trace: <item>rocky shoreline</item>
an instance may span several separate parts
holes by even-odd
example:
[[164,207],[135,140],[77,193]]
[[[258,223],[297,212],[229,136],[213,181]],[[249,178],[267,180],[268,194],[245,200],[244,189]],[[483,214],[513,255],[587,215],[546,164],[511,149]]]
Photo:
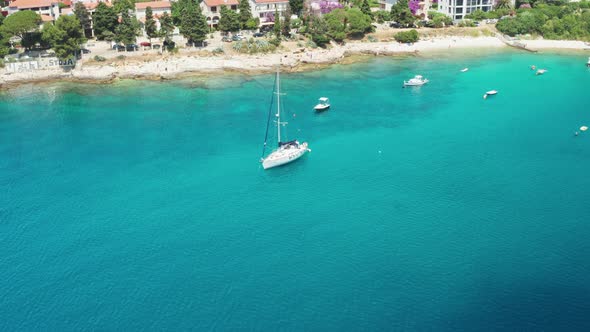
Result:
[[[5,68],[0,73],[0,87],[8,88],[27,83],[56,82],[68,81],[90,83],[108,83],[120,79],[171,80],[189,76],[212,75],[220,73],[235,72],[247,74],[256,74],[272,72],[279,63],[284,71],[293,72],[321,69],[333,64],[357,62],[359,56],[386,56],[427,54],[431,52],[462,48],[498,48],[507,47],[504,42],[495,37],[438,37],[422,40],[413,44],[402,44],[395,42],[352,42],[342,46],[334,46],[328,49],[303,49],[296,51],[284,51],[279,53],[255,55],[230,55],[208,56],[186,55],[170,56],[148,60],[130,57],[122,61],[102,62],[86,61],[78,64],[74,69],[67,71],[58,68],[15,73],[8,73]],[[540,49],[588,49],[584,43],[572,41],[528,41],[531,46]]]

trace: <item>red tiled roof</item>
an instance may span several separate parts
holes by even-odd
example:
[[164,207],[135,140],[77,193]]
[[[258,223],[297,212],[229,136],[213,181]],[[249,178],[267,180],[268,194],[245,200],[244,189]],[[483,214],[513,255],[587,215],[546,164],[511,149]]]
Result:
[[83,3],[85,7],[89,10],[92,10],[96,8],[100,2],[104,2],[107,6],[111,7],[112,6],[111,2],[107,1],[101,1],[97,2],[85,2]]
[[9,5],[10,8],[28,9],[30,8],[49,7],[58,2],[55,0],[16,0]]
[[48,15],[47,15],[41,14],[43,15],[40,15],[43,22],[52,22],[54,20],[52,16]]
[[147,7],[151,7],[152,9],[159,8],[157,9],[167,8],[171,8],[171,3],[168,1],[154,1],[152,2],[139,2],[135,4],[135,8],[138,9],[146,9]]
[[204,0],[203,2],[209,7],[225,5],[228,6],[234,5],[238,5],[238,1],[236,0]]

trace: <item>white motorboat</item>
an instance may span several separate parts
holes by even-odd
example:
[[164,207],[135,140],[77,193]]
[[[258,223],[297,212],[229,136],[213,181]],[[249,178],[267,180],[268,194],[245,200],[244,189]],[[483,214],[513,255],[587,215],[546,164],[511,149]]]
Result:
[[329,99],[326,97],[320,97],[318,103],[314,108],[317,111],[321,111],[329,109],[331,105],[330,104]]
[[[277,128],[277,139],[278,145],[276,149],[271,152],[268,156],[262,158],[261,162],[264,169],[267,169],[283,165],[294,161],[300,158],[307,152],[311,151],[306,142],[302,143],[296,140],[284,142],[281,141],[281,126],[286,126],[288,122],[281,122],[280,116],[281,112],[280,87],[280,80],[279,71],[277,70],[275,83],[276,87],[276,93],[277,111],[275,115],[276,119],[275,121]],[[267,145],[267,141],[272,108],[269,111],[266,133],[263,152],[263,157]]]
[[493,95],[495,95],[499,92],[496,90],[489,90],[491,91],[487,91],[484,95],[483,98],[486,99],[487,99],[488,96]]
[[587,63],[587,67],[590,67],[590,58],[589,56]]
[[420,75],[416,75],[415,77],[407,81],[404,81],[404,86],[421,86],[429,82],[429,80]]
[[584,131],[588,130],[588,127],[586,126],[581,126],[580,129],[580,131]]
[[469,68],[465,68],[460,71],[462,72],[466,72],[470,69]]
[[536,71],[536,75],[541,75],[545,73],[546,72],[548,71],[545,69],[540,69]]

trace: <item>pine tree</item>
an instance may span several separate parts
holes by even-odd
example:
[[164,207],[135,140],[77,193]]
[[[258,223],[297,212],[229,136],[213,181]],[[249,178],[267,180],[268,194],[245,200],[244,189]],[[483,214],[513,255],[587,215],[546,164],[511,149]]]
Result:
[[372,14],[370,6],[368,0],[363,0],[363,2],[361,6],[361,10],[363,14],[370,16],[368,17],[372,17]]
[[95,12],[93,16],[93,27],[96,35],[99,39],[103,39],[104,34],[107,32],[111,33],[111,34],[115,32],[115,29],[118,23],[117,18],[118,20],[117,14],[113,7],[107,6],[104,2],[100,2],[97,6]]
[[145,14],[145,32],[150,41],[151,41],[151,39],[157,36],[157,30],[156,23],[153,17],[153,13],[152,8],[148,6],[146,9]]
[[85,32],[91,28],[91,22],[90,15],[88,11],[82,2],[78,2],[74,5],[74,9],[73,11],[75,15],[78,19],[84,31]]
[[206,38],[208,32],[208,28],[207,24],[206,19],[202,13],[199,5],[191,3],[184,8],[181,14],[180,19],[181,23],[179,29],[180,27],[180,33],[187,39],[188,43],[192,45],[197,44],[201,45]]
[[246,29],[247,27],[248,20],[252,19],[252,15],[249,0],[239,0],[239,6],[238,4],[239,14],[239,18],[241,29]]
[[304,8],[304,0],[289,0],[289,5],[291,9],[294,14],[301,18],[301,14]]
[[218,25],[218,30],[225,32],[234,32],[239,30],[240,26],[239,15],[235,12],[229,9],[223,4],[220,9],[220,17]]
[[291,26],[291,22],[290,21],[292,13],[291,10],[289,3],[287,6],[286,10],[284,14],[284,19],[282,23],[282,32],[284,36],[290,36]]
[[412,23],[416,20],[409,8],[408,0],[399,0],[391,7],[391,19],[396,22],[403,25],[407,25]]
[[86,41],[82,27],[76,16],[61,15],[56,21],[54,25],[50,24],[43,29],[43,40],[47,42],[54,50],[56,54],[60,59],[64,60],[73,58],[80,50],[80,45]]
[[273,32],[276,38],[280,39],[281,35],[281,21],[279,13],[277,9],[275,9],[274,18],[274,27]]
[[124,44],[131,44],[135,43],[137,34],[139,29],[139,25],[135,19],[135,17],[131,17],[129,14],[125,12],[121,14],[121,21],[115,30],[115,41],[120,42]]

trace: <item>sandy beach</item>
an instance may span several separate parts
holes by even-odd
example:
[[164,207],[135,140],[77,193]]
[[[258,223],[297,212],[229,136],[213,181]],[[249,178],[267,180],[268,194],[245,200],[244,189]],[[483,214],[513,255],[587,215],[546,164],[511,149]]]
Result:
[[[309,70],[335,63],[341,63],[345,58],[356,55],[365,55],[388,56],[408,54],[416,54],[465,48],[473,49],[498,48],[508,47],[500,38],[483,36],[477,37],[454,36],[442,37],[437,36],[423,39],[413,44],[401,44],[394,41],[366,42],[368,41],[350,42],[344,45],[333,45],[326,49],[296,48],[284,49],[276,53],[251,55],[233,54],[209,55],[205,56],[185,54],[145,57],[126,56],[124,60],[108,59],[104,62],[97,62],[89,59],[79,62],[75,68],[67,72],[58,68],[15,73],[8,73],[6,69],[0,70],[0,85],[7,86],[30,82],[59,81],[63,80],[93,82],[107,82],[117,79],[148,79],[159,80],[172,79],[190,75],[208,75],[223,71],[229,71],[253,74],[273,71],[280,62],[284,71],[296,71]],[[590,48],[584,42],[574,41],[525,40],[527,47],[536,50],[551,50],[555,49],[572,50],[582,50]]]

